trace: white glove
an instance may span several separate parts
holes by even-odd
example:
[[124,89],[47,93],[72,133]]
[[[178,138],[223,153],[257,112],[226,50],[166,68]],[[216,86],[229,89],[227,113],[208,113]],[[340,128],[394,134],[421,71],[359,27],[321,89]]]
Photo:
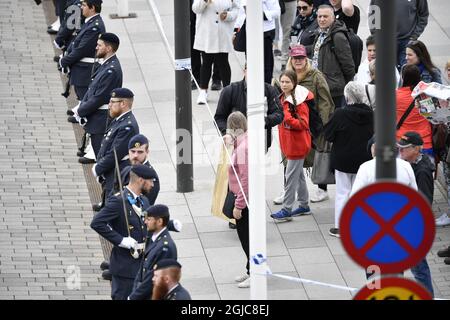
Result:
[[126,248],[124,249],[129,249],[134,248],[134,247],[137,243],[137,242],[134,238],[130,237],[124,237],[119,245],[119,247]]

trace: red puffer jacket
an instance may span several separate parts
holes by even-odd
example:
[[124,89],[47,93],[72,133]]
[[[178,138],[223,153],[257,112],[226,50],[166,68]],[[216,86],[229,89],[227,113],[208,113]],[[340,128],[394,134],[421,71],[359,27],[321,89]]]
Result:
[[279,126],[279,132],[280,146],[283,153],[287,159],[292,160],[304,159],[311,149],[311,137],[309,129],[309,108],[307,103],[314,103],[314,96],[312,92],[297,84],[294,94],[297,106],[296,107],[296,114],[298,115],[298,119],[293,117],[289,110],[289,105],[293,105],[293,101],[292,96],[288,96],[285,100],[283,94],[279,97],[283,106],[284,118],[283,122]]

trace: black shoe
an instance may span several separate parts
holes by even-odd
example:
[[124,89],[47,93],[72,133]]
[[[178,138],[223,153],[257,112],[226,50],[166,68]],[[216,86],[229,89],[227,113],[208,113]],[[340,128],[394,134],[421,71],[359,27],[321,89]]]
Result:
[[84,157],[80,157],[78,160],[79,163],[84,164],[89,164],[97,162],[93,159],[86,158]]
[[77,156],[79,157],[83,157],[86,153],[80,150],[77,152]]
[[102,277],[104,280],[108,280],[111,281],[112,279],[112,275],[109,270],[110,269],[107,269],[102,272]]
[[229,223],[229,228],[232,229],[236,229],[236,225],[230,222]]
[[74,112],[72,110],[68,109],[66,112],[67,115],[70,116],[74,116]]
[[191,88],[192,90],[196,90],[197,88],[197,87],[194,81],[192,79],[191,84]]
[[109,269],[109,262],[107,261],[103,261],[100,266],[100,269],[104,271],[105,270]]
[[447,248],[442,250],[439,250],[437,254],[439,258],[440,257],[450,257],[450,247]]
[[53,61],[57,63],[59,63],[60,57],[58,56],[54,56]]
[[92,209],[96,212],[100,211],[102,209],[103,205],[101,202],[100,203],[94,204],[92,205]]
[[448,257],[444,259],[444,263],[447,265],[450,265],[450,257]]
[[222,89],[222,85],[221,81],[213,81],[212,85],[211,86],[211,90],[216,91],[220,90]]
[[58,31],[55,30],[50,27],[47,29],[47,33],[53,35],[57,34]]
[[74,116],[69,116],[67,119],[67,121],[71,123],[78,124],[78,122]]

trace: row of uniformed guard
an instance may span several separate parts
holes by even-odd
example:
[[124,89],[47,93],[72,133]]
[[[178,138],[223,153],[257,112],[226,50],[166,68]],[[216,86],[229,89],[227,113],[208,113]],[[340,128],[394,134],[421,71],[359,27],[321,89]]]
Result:
[[113,245],[108,268],[112,279],[112,299],[190,299],[190,295],[179,283],[181,265],[177,261],[177,251],[176,246],[170,235],[169,230],[179,231],[178,221],[171,221],[168,206],[154,204],[159,192],[159,177],[148,161],[149,143],[147,138],[139,133],[139,126],[132,112],[134,93],[130,90],[122,87],[123,76],[120,62],[116,55],[120,42],[118,36],[112,33],[107,33],[101,15],[102,0],[67,0],[64,18],[53,44],[64,52],[58,59],[58,69],[69,77],[68,84],[72,85],[79,101],[78,105],[68,112],[70,122],[81,124],[88,136],[95,155],[95,164],[92,169],[92,173],[102,185],[103,195],[102,205],[93,205],[98,211],[90,226]]

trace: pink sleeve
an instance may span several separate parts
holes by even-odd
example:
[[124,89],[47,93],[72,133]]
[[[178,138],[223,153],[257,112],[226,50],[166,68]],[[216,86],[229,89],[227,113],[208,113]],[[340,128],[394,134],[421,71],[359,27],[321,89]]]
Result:
[[[238,152],[236,159],[235,164],[240,181],[246,197],[248,202],[248,150],[247,143],[243,143],[243,145],[239,145]],[[242,191],[239,187],[239,191],[236,196],[235,205],[236,209],[243,209],[247,207]]]

